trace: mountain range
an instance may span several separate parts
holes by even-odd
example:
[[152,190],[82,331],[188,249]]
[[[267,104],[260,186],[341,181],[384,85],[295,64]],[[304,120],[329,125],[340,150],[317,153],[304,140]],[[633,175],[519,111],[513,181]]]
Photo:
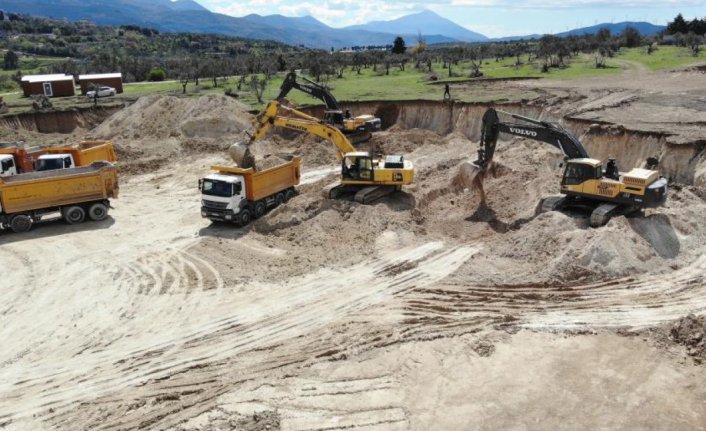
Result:
[[[389,21],[377,21],[341,28],[332,28],[310,16],[300,17],[288,17],[280,15],[264,16],[253,14],[242,17],[234,17],[212,12],[192,0],[2,0],[0,7],[3,11],[75,21],[86,19],[101,25],[122,25],[129,24],[152,28],[165,32],[215,33],[260,40],[273,40],[289,44],[326,49],[358,46],[391,45],[396,36],[402,36],[408,45],[415,45],[420,32],[428,44],[463,42],[479,42],[491,40],[482,34],[471,31],[431,11],[426,10]],[[647,23],[604,24],[565,32],[558,35],[594,33],[603,27],[608,27],[613,34],[618,33],[628,25],[632,25],[645,35],[653,34],[665,28]],[[540,38],[540,34],[492,40],[510,40]]]

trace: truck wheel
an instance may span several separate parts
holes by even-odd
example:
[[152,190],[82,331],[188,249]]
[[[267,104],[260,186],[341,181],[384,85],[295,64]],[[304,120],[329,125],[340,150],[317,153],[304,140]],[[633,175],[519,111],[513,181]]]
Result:
[[19,233],[26,232],[30,230],[33,223],[31,218],[27,215],[21,214],[22,215],[17,215],[13,217],[10,223],[10,226],[14,233]]
[[255,218],[259,218],[265,214],[266,210],[266,206],[265,202],[261,201],[259,201],[255,204],[254,209],[254,216]]
[[63,216],[67,223],[72,225],[74,224],[78,224],[84,221],[86,213],[85,213],[84,209],[78,206],[72,206],[62,209]]
[[290,188],[291,189],[287,189],[285,193],[285,202],[286,202],[292,199],[295,195],[295,194],[294,190]]
[[104,204],[100,203],[94,203],[89,207],[88,211],[88,215],[91,220],[96,221],[102,221],[107,217],[108,213],[108,208]]
[[285,196],[284,194],[280,192],[279,194],[278,192],[275,198],[275,206],[278,206],[284,203],[285,201]]
[[251,220],[251,215],[250,210],[246,209],[244,209],[240,212],[238,221],[241,226],[245,226],[249,224]]

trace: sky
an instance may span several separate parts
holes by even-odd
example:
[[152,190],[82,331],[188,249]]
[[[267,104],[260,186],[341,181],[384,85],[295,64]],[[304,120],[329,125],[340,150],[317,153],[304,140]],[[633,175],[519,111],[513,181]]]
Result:
[[279,14],[287,16],[301,16],[310,15],[330,26],[336,28],[365,23],[374,20],[389,20],[425,9],[429,9],[462,26],[490,37],[554,33],[606,22],[645,21],[657,24],[665,24],[681,12],[686,19],[706,17],[706,0],[689,0],[685,1],[659,0],[535,0],[521,1],[499,0],[431,0],[427,1],[407,0],[308,0],[302,1],[282,0],[195,0],[211,11],[234,16],[242,16],[252,13],[262,15]]

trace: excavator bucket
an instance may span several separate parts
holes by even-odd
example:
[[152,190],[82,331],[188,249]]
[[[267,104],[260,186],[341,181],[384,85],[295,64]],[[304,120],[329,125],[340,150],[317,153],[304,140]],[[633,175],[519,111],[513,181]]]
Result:
[[244,169],[251,168],[255,168],[255,161],[254,157],[251,152],[248,145],[240,142],[237,142],[230,146],[229,153],[232,159],[237,166]]
[[485,200],[485,195],[483,187],[484,169],[483,169],[473,162],[466,161],[460,164],[457,173],[452,182],[455,187],[462,189],[477,190],[479,193],[483,203]]

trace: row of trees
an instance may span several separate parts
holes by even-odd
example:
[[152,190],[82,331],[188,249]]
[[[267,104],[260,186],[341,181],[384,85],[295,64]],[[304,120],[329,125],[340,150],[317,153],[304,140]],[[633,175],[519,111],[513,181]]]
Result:
[[[102,27],[86,22],[74,23],[29,17],[15,16],[13,20],[0,22],[0,31],[14,36],[0,39],[0,47],[9,49],[5,55],[4,68],[11,70],[18,65],[18,52],[41,54],[63,46],[70,54],[66,60],[47,67],[41,72],[77,74],[121,71],[126,81],[173,79],[181,81],[184,91],[189,83],[200,85],[205,78],[214,86],[219,86],[228,77],[237,76],[237,91],[247,87],[260,95],[269,80],[275,73],[293,69],[304,69],[319,82],[342,77],[346,69],[360,75],[367,68],[380,75],[389,74],[391,69],[412,67],[436,76],[440,71],[433,70],[434,64],[440,64],[447,76],[457,76],[462,61],[471,67],[470,77],[483,76],[483,62],[513,58],[515,65],[537,64],[543,72],[568,66],[571,60],[582,53],[594,55],[595,67],[605,67],[607,58],[611,57],[622,47],[646,46],[650,54],[658,37],[643,37],[637,29],[629,27],[615,36],[606,28],[592,35],[561,37],[546,35],[539,40],[447,45],[428,47],[420,34],[416,46],[407,47],[401,37],[396,38],[388,50],[360,50],[352,52],[331,52],[294,47],[272,42],[263,42],[213,35],[160,33],[155,30],[138,26]],[[668,28],[679,28],[679,15]]]

